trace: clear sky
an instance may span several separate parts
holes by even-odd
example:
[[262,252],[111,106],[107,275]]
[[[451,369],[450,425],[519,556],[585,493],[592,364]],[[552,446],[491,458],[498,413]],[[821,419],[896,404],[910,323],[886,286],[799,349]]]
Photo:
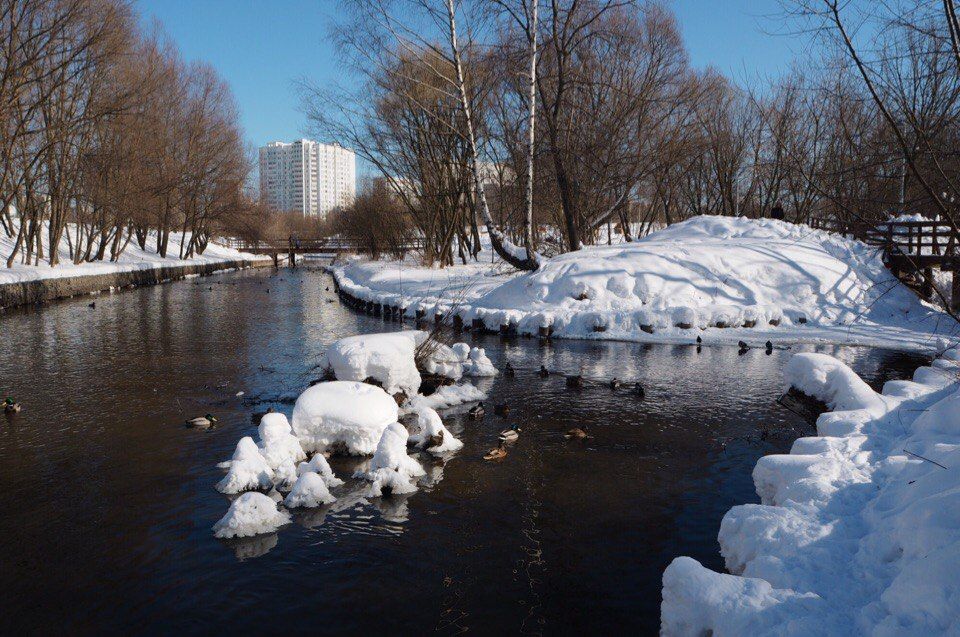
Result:
[[[202,59],[212,64],[230,84],[238,101],[248,141],[257,146],[276,140],[288,141],[304,136],[306,124],[293,83],[303,76],[319,83],[341,80],[335,51],[327,41],[328,28],[337,11],[338,0],[135,0],[144,21],[159,20],[187,59]],[[669,4],[677,14],[693,64],[700,66],[712,65],[739,80],[748,81],[781,73],[793,59],[797,42],[786,36],[771,35],[784,30],[776,17],[780,12],[778,0],[675,0]]]

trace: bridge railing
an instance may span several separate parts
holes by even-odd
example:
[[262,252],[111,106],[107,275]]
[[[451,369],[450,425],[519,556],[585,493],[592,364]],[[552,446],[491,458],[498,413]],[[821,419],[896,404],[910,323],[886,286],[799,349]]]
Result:
[[[315,240],[294,240],[275,238],[257,241],[251,241],[240,239],[232,238],[217,240],[218,244],[242,251],[265,253],[280,253],[295,252],[299,253],[350,252],[364,252],[368,247],[358,243],[335,238],[330,238]],[[421,240],[410,240],[399,248],[403,251],[420,250],[423,246]]]
[[860,221],[849,222],[832,219],[812,219],[810,225],[813,227],[856,238],[866,243],[884,248],[889,254],[913,257],[958,257],[958,235],[950,226],[941,221],[890,221],[873,223]]

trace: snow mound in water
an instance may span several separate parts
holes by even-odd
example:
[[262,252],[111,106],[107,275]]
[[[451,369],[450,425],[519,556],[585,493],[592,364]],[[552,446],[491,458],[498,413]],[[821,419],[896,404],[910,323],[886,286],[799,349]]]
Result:
[[362,477],[372,482],[368,493],[370,497],[378,497],[387,492],[395,494],[402,494],[416,491],[415,478],[425,475],[425,471],[416,459],[407,454],[408,431],[399,423],[395,422],[386,427],[376,449],[367,471],[357,473],[355,477]]
[[288,513],[277,510],[277,504],[269,497],[259,492],[250,492],[239,496],[231,505],[228,511],[213,527],[214,535],[219,538],[245,537],[274,532],[280,527],[290,522],[290,517]]
[[300,475],[284,502],[286,507],[293,508],[301,507],[314,508],[326,504],[332,503],[337,500],[330,492],[323,478],[316,473],[309,471]]
[[466,403],[480,401],[488,398],[486,393],[470,383],[465,383],[460,385],[441,386],[432,394],[428,396],[416,396],[409,400],[405,408],[405,412],[415,412],[424,407],[436,410],[445,409]]
[[457,439],[453,435],[443,424],[442,420],[435,410],[422,405],[417,411],[417,431],[409,437],[411,443],[435,455],[441,455],[457,451],[463,447],[463,443]]
[[227,494],[232,494],[251,489],[263,489],[270,488],[273,484],[274,473],[252,438],[248,436],[241,439],[238,443],[232,458],[227,464],[228,468],[227,474],[216,486],[217,491]]
[[465,343],[458,343],[452,348],[456,354],[460,357],[464,376],[481,377],[490,377],[498,375],[498,371],[493,365],[491,360],[487,357],[483,348],[471,347]]
[[818,435],[796,440],[790,453],[762,457],[754,470],[755,487],[762,503],[734,507],[723,517],[718,538],[729,575],[712,572],[690,558],[677,558],[663,574],[662,635],[935,635],[960,633],[960,588],[955,584],[960,558],[960,363],[952,352],[915,372],[912,379],[886,382],[882,394],[876,394],[846,366],[827,355],[797,354],[785,369],[789,383],[839,409],[822,415],[817,422]]
[[391,394],[403,392],[410,396],[415,395],[420,387],[421,378],[415,363],[415,351],[419,342],[426,338],[426,334],[422,332],[398,332],[392,333],[367,334],[349,337],[338,340],[329,347],[322,362],[324,366],[332,369],[337,379],[344,381],[364,381],[371,378],[379,382],[385,391]]
[[320,453],[316,453],[309,462],[301,462],[297,467],[297,474],[301,475],[308,472],[314,472],[321,476],[328,487],[333,488],[343,484],[343,480],[336,477],[326,458]]
[[276,471],[281,465],[303,461],[307,457],[297,437],[293,435],[291,427],[285,415],[280,413],[267,413],[262,417],[258,430],[260,439],[259,448],[262,455],[270,467]]
[[316,384],[301,394],[293,407],[292,428],[305,450],[312,451],[324,451],[329,447],[342,444],[348,453],[362,455],[373,453],[387,425],[398,420],[398,407],[395,400],[381,388],[367,384],[350,381],[333,381]]

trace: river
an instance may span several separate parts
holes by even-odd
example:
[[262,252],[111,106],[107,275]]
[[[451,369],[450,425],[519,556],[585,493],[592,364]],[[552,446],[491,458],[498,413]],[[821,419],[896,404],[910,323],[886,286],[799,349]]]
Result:
[[[648,346],[613,342],[474,339],[500,367],[508,360],[519,370],[516,377],[479,381],[494,403],[510,404],[510,416],[471,421],[460,412],[441,414],[466,447],[445,464],[423,456],[428,482],[410,496],[365,501],[350,475],[358,460],[339,458],[330,463],[347,484],[333,492],[341,499],[332,508],[294,515],[294,522],[273,535],[238,541],[217,541],[210,530],[230,503],[213,488],[239,437],[255,433],[255,414],[272,407],[290,415],[295,398],[319,373],[317,362],[326,345],[343,336],[400,328],[340,306],[327,274],[305,269],[240,272],[0,313],[0,391],[19,399],[24,412],[0,422],[0,567],[5,585],[0,623],[3,633],[275,634],[289,630],[322,633],[479,634],[657,633],[662,569],[677,555],[691,555],[712,569],[724,569],[716,537],[723,514],[736,503],[757,502],[750,473],[760,455],[787,451],[795,437],[814,433],[808,424],[776,404],[790,350],[737,352],[735,347]],[[890,378],[908,378],[924,358],[881,350],[822,348],[844,360],[876,388]],[[480,459],[501,429],[514,422],[524,430],[505,461],[490,464]],[[571,392],[559,375],[540,380],[532,371],[542,365],[599,381]],[[220,427],[206,432],[183,427],[183,419],[209,412],[220,418]],[[646,400],[598,382],[614,377],[645,385]],[[586,424],[596,438],[573,442],[561,436],[567,428]]]

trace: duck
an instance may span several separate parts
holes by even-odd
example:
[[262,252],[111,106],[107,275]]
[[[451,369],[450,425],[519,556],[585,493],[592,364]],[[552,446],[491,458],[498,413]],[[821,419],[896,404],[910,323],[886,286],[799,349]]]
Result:
[[7,397],[3,403],[4,409],[4,413],[9,414],[19,413],[21,411],[21,407],[20,403],[14,401],[12,397]]
[[576,427],[568,430],[563,436],[567,439],[586,439],[594,437],[590,435],[582,428]]
[[504,403],[500,403],[495,405],[495,414],[499,416],[506,416],[510,411],[510,406]]
[[773,346],[772,342],[768,340],[765,344],[766,351],[768,354],[773,351]]
[[749,348],[748,344],[741,340],[739,341],[738,342],[738,347],[742,350],[748,349]]
[[468,410],[468,414],[470,418],[475,419],[482,419],[485,413],[485,408],[483,402],[481,402],[476,405],[472,407]]
[[203,416],[193,418],[186,420],[186,425],[190,427],[199,428],[207,428],[218,422],[217,418],[208,413]]
[[490,461],[499,460],[503,458],[507,455],[507,451],[501,441],[501,444],[487,452],[483,457],[484,460]]
[[609,382],[609,386],[611,390],[615,390],[621,387],[621,383],[618,378],[614,378]]
[[508,361],[505,366],[504,372],[505,376],[510,377],[514,377],[515,375],[515,370],[511,364]]
[[566,386],[569,388],[582,388],[584,385],[584,381],[582,375],[578,374],[579,375],[567,376],[566,379]]
[[518,439],[519,433],[521,430],[518,425],[514,424],[509,428],[505,430],[500,432],[499,437],[500,441],[514,441]]
[[90,308],[96,308],[96,302],[92,302],[87,306]]
[[697,345],[701,345],[702,344],[702,340],[701,336],[697,335],[696,340]]
[[645,398],[645,391],[642,385],[638,381],[634,387],[634,391],[637,396],[641,399]]
[[541,365],[541,367],[538,373],[541,378],[545,378],[549,376],[550,372],[547,370],[545,366]]

